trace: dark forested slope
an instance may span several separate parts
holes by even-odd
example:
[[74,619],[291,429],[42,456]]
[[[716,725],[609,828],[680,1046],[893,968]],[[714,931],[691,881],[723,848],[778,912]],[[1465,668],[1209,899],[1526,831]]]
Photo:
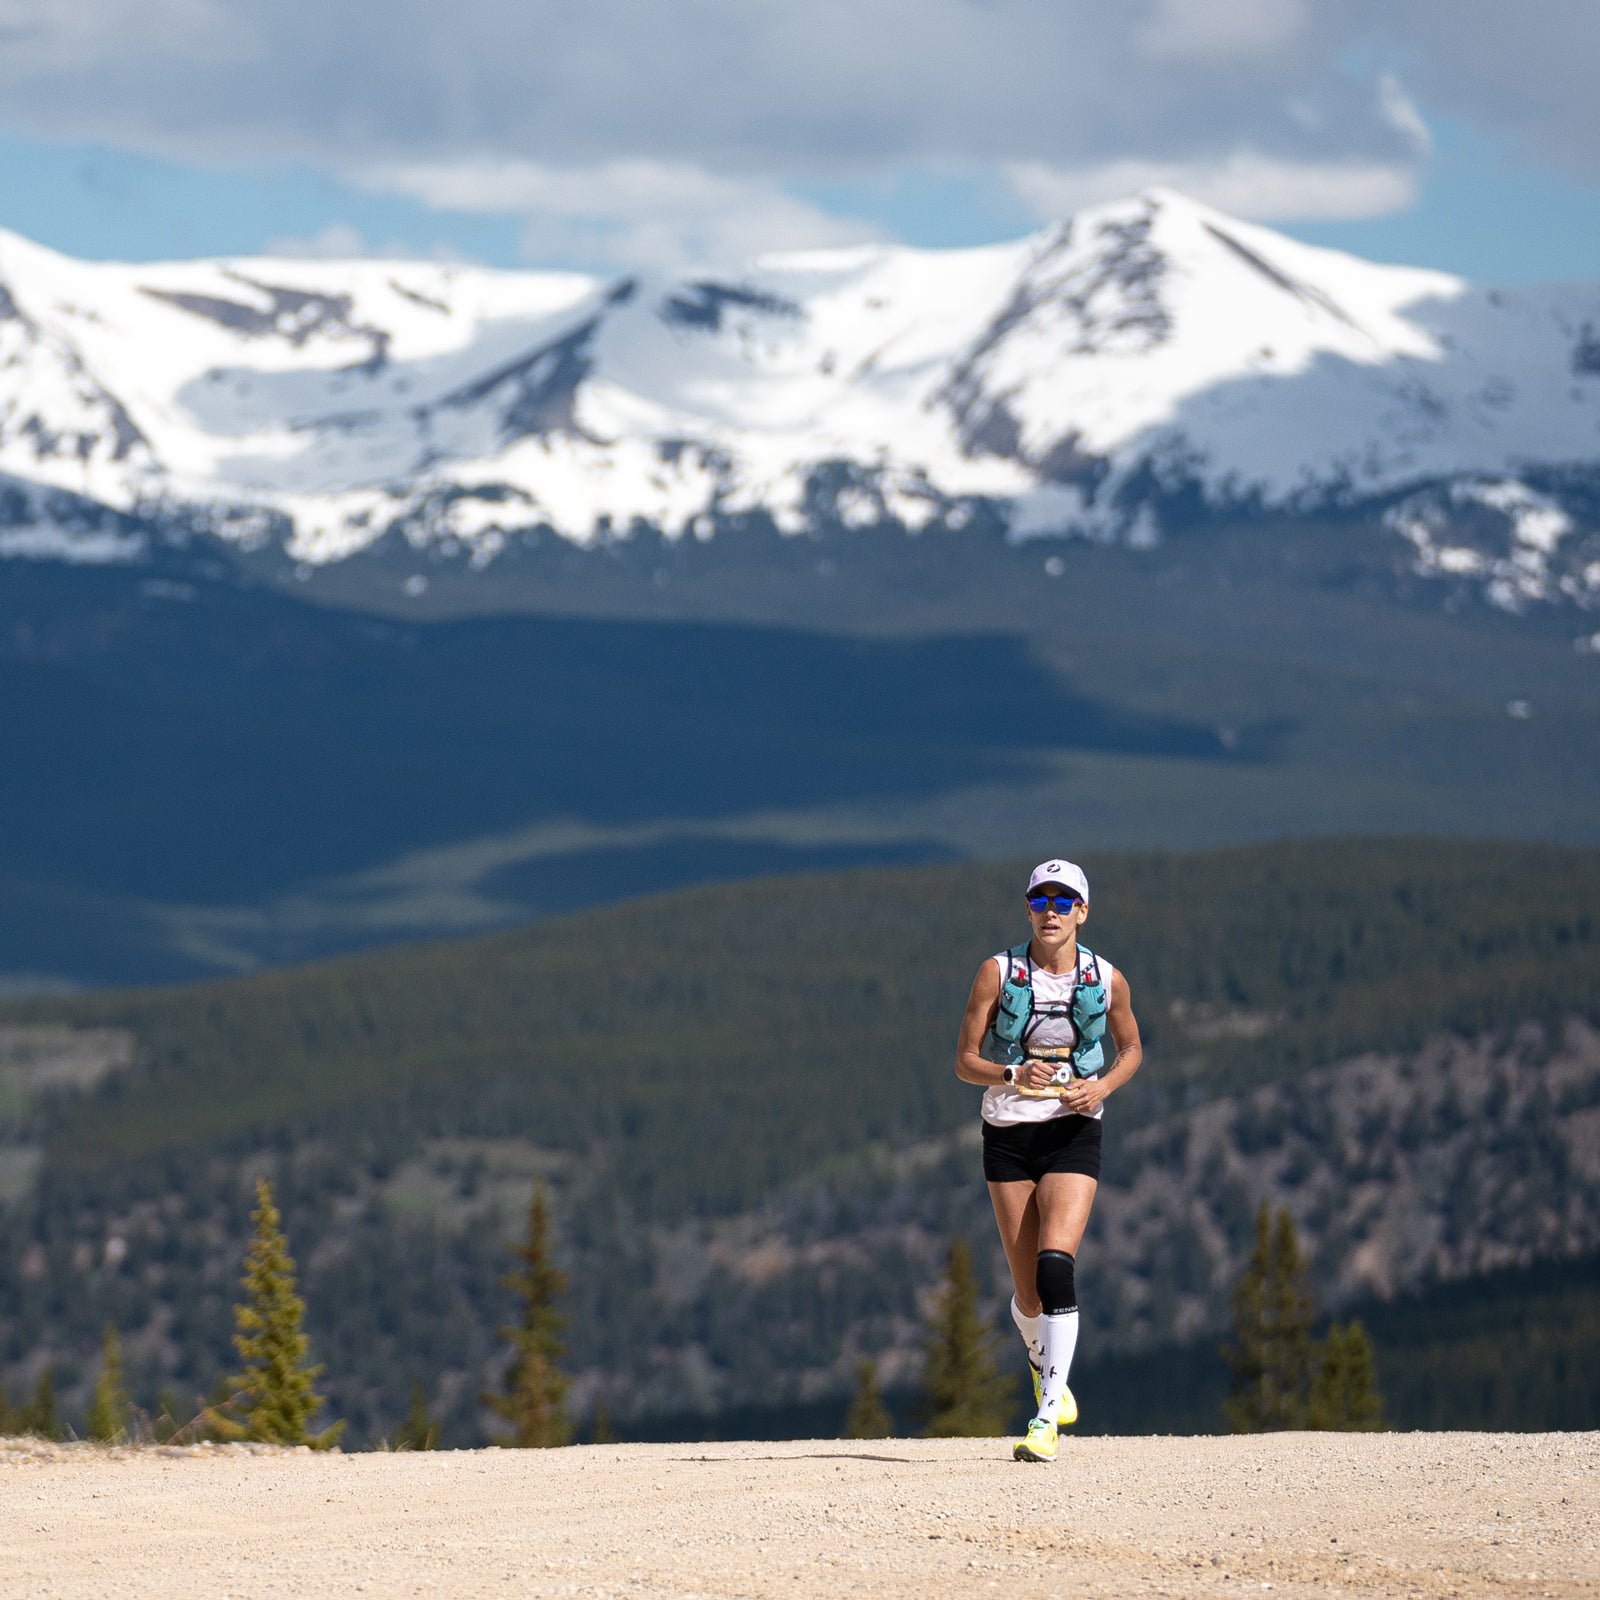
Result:
[[[608,1390],[616,1416],[744,1403],[785,1384],[824,1393],[862,1350],[905,1372],[932,1251],[951,1227],[983,1235],[982,1193],[970,1145],[977,1096],[950,1072],[953,1030],[982,956],[1019,935],[1024,863],[921,867],[753,882],[644,899],[473,942],[390,950],[205,986],[14,1003],[0,1014],[5,1148],[0,1166],[0,1366],[18,1383],[49,1353],[73,1382],[109,1314],[124,1327],[145,1382],[205,1386],[226,1362],[227,1314],[255,1171],[278,1181],[339,1409],[368,1431],[399,1419],[411,1377],[423,1377],[466,1438],[500,1306],[501,1242],[535,1175],[549,1179],[570,1270],[579,1406]],[[1182,1225],[1203,1230],[1212,1276],[1226,1272],[1248,1232],[1252,1187],[1317,1195],[1321,1228],[1349,1254],[1385,1234],[1329,1230],[1342,1195],[1383,1175],[1317,1143],[1338,1101],[1336,1063],[1405,1059],[1405,1093],[1375,1097],[1368,1147],[1384,1147],[1422,1205],[1440,1181],[1407,1153],[1434,1139],[1452,1162],[1510,1160],[1439,1110],[1438,1084],[1476,1070],[1461,1052],[1435,1067],[1423,1047],[1458,1035],[1500,1074],[1529,1073],[1516,1162],[1532,1140],[1565,1140],[1589,1093],[1588,1057],[1569,1029],[1600,1014],[1600,852],[1533,846],[1334,841],[1089,859],[1096,900],[1086,939],[1129,972],[1149,1051],[1148,1068],[1109,1109],[1113,1157],[1124,1147],[1130,1188],[1121,1214],[1108,1186],[1104,1234],[1136,1259],[1098,1260],[1102,1303],[1132,1347],[1184,1336],[1216,1311],[1216,1283],[1181,1280],[1133,1173],[1188,1171],[1181,1127],[1205,1103],[1227,1104],[1206,1136],[1240,1155],[1234,1176]],[[1559,1193],[1568,1231],[1507,1236],[1508,1259],[1580,1245],[1600,1207],[1575,1168]],[[644,1368],[607,1372],[592,1346],[607,1321],[626,1314],[654,1330]],[[1447,1259],[1416,1253],[1403,1289]],[[1355,1280],[1325,1251],[1323,1286]],[[1507,1204],[1511,1177],[1481,1186]]]

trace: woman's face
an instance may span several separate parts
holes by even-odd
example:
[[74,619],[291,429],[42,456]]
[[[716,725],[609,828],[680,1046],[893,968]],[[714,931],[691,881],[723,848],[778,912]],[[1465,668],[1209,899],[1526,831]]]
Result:
[[[1029,918],[1035,934],[1045,938],[1060,935],[1082,924],[1088,908],[1071,888],[1055,884],[1041,884],[1031,890],[1027,898]],[[1062,901],[1071,902],[1063,908]]]

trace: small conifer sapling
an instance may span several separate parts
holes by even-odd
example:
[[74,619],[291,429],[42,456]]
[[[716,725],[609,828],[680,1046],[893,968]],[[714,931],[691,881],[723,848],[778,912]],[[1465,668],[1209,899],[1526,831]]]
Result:
[[104,1330],[102,1360],[86,1419],[86,1429],[90,1439],[107,1443],[121,1442],[129,1437],[133,1406],[126,1380],[119,1336],[114,1324],[107,1323]]
[[924,1375],[926,1435],[930,1437],[995,1437],[1004,1433],[1015,1401],[1015,1383],[998,1372],[993,1331],[986,1328],[979,1313],[976,1278],[969,1246],[959,1235],[950,1241],[944,1281],[940,1287],[926,1334]]
[[519,1267],[501,1281],[518,1297],[518,1321],[500,1329],[500,1338],[511,1346],[512,1354],[502,1393],[485,1393],[482,1401],[510,1426],[510,1437],[503,1442],[514,1447],[537,1448],[564,1445],[570,1438],[570,1425],[564,1410],[568,1381],[558,1366],[566,1351],[561,1336],[564,1320],[555,1303],[566,1292],[567,1278],[552,1262],[548,1202],[544,1184],[538,1184],[530,1202],[525,1240],[515,1252]]
[[252,1215],[255,1232],[247,1253],[243,1280],[245,1299],[234,1308],[237,1331],[233,1340],[243,1371],[229,1380],[232,1396],[218,1415],[224,1431],[235,1437],[285,1445],[306,1444],[319,1449],[332,1448],[343,1429],[342,1421],[314,1435],[309,1423],[325,1403],[314,1387],[324,1368],[309,1362],[309,1341],[303,1326],[306,1305],[296,1290],[295,1267],[268,1182],[261,1178],[256,1185],[256,1207]]
[[49,1365],[40,1370],[32,1400],[18,1414],[18,1429],[20,1433],[48,1440],[59,1440],[64,1436],[58,1413],[53,1370]]
[[890,1437],[893,1432],[893,1421],[884,1403],[877,1379],[875,1362],[863,1357],[858,1366],[856,1387],[845,1420],[841,1437],[849,1439],[873,1439]]
[[439,1436],[439,1425],[429,1412],[426,1387],[419,1379],[412,1384],[408,1416],[395,1432],[393,1446],[396,1450],[429,1451],[436,1448]]
[[1386,1426],[1377,1384],[1372,1344],[1362,1323],[1354,1320],[1348,1324],[1332,1326],[1322,1344],[1319,1363],[1311,1384],[1307,1424],[1312,1429],[1330,1431],[1382,1431]]
[[1224,1404],[1224,1415],[1232,1431],[1244,1433],[1294,1429],[1306,1426],[1310,1387],[1316,1352],[1311,1334],[1312,1304],[1292,1217],[1281,1207],[1274,1219],[1265,1200],[1258,1211],[1255,1242],[1247,1267],[1234,1291],[1232,1340],[1222,1348],[1234,1376],[1230,1396]]

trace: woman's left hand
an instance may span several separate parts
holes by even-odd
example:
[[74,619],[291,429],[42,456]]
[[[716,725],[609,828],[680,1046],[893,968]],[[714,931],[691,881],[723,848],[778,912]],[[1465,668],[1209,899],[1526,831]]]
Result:
[[1062,1094],[1062,1102],[1070,1112],[1091,1117],[1103,1102],[1109,1092],[1108,1088],[1097,1079],[1078,1079]]

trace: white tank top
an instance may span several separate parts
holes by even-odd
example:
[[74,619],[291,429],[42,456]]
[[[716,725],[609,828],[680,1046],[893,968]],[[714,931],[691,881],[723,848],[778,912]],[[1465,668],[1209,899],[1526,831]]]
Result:
[[[1033,1016],[1025,1044],[1032,1049],[1070,1048],[1077,1043],[1077,1030],[1069,1015],[1078,980],[1074,973],[1051,974],[1034,965],[1030,974],[1033,993]],[[996,1125],[1038,1122],[1073,1114],[1057,1098],[1031,1098],[1004,1084],[987,1088],[982,1101],[982,1119]],[[1109,1001],[1115,969],[1103,956],[1095,956]],[[1012,958],[1009,951],[1002,951],[991,958],[998,966],[1002,985],[1011,972]],[[1093,964],[1080,948],[1077,972],[1093,976]],[[1108,1034],[1106,1041],[1108,1063],[1113,1050]],[[1103,1115],[1103,1105],[1091,1113],[1096,1120]]]

